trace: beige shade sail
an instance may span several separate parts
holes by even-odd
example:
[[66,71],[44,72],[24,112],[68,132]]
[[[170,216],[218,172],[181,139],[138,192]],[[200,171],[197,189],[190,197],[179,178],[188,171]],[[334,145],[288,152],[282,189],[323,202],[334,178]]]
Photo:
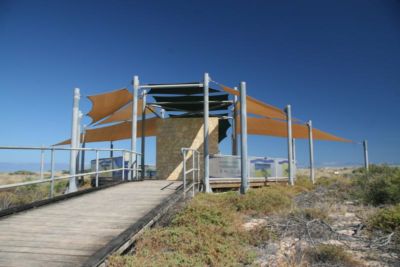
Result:
[[[98,125],[110,123],[115,122],[128,121],[132,119],[132,107],[133,103],[132,102],[115,112],[105,119],[98,123]],[[138,103],[137,115],[140,116],[142,115],[142,110],[143,100],[139,98]],[[147,106],[146,110],[146,114],[152,113],[151,109],[155,112],[153,108],[148,106]]]
[[132,101],[132,95],[127,88],[117,90],[110,92],[91,96],[87,96],[92,103],[92,108],[88,114],[86,114],[92,118],[92,124],[110,115],[118,110],[131,101]]
[[[94,142],[113,141],[127,139],[131,139],[131,126],[132,128],[131,122],[124,122],[110,126],[103,127],[86,130],[85,139],[86,143]],[[145,119],[145,136],[155,136],[157,131],[158,124],[162,119],[154,117],[156,118]],[[137,128],[137,137],[142,137],[142,133],[141,129],[142,121],[138,121]],[[65,145],[70,144],[70,139],[69,139],[55,145]],[[82,141],[82,134],[81,139]]]
[[[248,134],[259,135],[264,135],[280,137],[287,137],[287,122],[281,121],[265,118],[247,118],[247,130]],[[333,135],[314,128],[313,129],[313,139],[316,140],[337,141],[340,142],[351,142],[353,141],[338,137]],[[292,130],[293,138],[300,139],[308,139],[308,126],[303,124],[298,124],[294,123],[292,126]],[[239,134],[240,132],[240,120],[238,117],[237,121],[238,121],[236,129]]]
[[[268,104],[264,103],[263,102],[249,96],[247,96],[246,99],[247,109],[247,113],[258,115],[270,118],[281,119],[283,120],[287,118],[285,112],[278,108]],[[226,86],[221,86],[225,92],[240,97],[240,92],[237,90],[235,90]],[[238,101],[237,107],[239,111],[240,109],[240,103]]]

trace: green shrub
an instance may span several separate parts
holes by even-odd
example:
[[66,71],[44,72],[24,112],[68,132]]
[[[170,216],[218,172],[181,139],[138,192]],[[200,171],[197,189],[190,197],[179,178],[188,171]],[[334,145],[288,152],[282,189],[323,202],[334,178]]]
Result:
[[9,173],[9,175],[35,175],[36,173],[31,171],[25,170],[20,170],[16,171]]
[[354,172],[359,174],[357,181],[360,190],[359,195],[363,199],[365,203],[376,205],[389,204],[393,204],[400,203],[400,168],[396,167],[392,167],[385,165],[371,165],[368,173],[362,170],[357,170]]
[[16,201],[16,197],[13,193],[5,191],[6,192],[0,192],[0,210],[6,209],[12,207]]
[[253,215],[265,215],[274,212],[283,211],[287,211],[292,205],[292,201],[291,197],[295,194],[295,189],[290,187],[278,186],[272,185],[272,186],[255,189],[251,189],[244,195],[240,195],[235,199],[233,203],[237,210],[243,212]]
[[319,187],[323,187],[329,190],[326,196],[333,198],[337,200],[346,200],[354,198],[354,197],[359,190],[358,191],[358,186],[354,181],[354,179],[342,177],[343,176],[336,176],[332,177],[323,177],[319,178],[316,182],[316,186]]
[[253,246],[258,246],[265,243],[267,241],[272,240],[276,240],[278,237],[276,233],[272,231],[268,228],[263,225],[260,225],[246,232],[243,232],[242,234],[247,243]]
[[315,207],[311,208],[306,208],[300,211],[303,216],[308,220],[319,219],[319,220],[328,221],[329,219],[329,217],[328,210],[318,207]]
[[374,227],[382,230],[386,232],[400,231],[400,204],[397,204],[397,205],[389,207],[384,208],[380,210],[369,218],[368,223],[371,227]]
[[360,262],[356,260],[349,254],[340,246],[325,244],[321,244],[313,248],[307,249],[305,254],[308,261],[312,264],[317,264],[315,265],[324,264],[332,264],[336,266],[350,267],[363,266]]
[[244,266],[251,264],[255,258],[255,252],[251,250],[251,246],[257,245],[277,237],[264,226],[259,226],[249,230],[243,229],[244,218],[250,214],[264,214],[289,210],[292,204],[291,198],[298,189],[276,185],[268,187],[249,190],[247,194],[241,195],[236,192],[231,192],[216,194],[199,194],[191,200],[185,209],[177,214],[168,227],[148,230],[141,236],[135,246],[135,254],[131,256],[116,256],[111,258],[109,266],[115,267],[122,266]]
[[311,182],[310,178],[307,176],[301,175],[303,176],[298,175],[295,182],[296,186],[305,189],[303,190],[309,191],[315,189],[315,185]]

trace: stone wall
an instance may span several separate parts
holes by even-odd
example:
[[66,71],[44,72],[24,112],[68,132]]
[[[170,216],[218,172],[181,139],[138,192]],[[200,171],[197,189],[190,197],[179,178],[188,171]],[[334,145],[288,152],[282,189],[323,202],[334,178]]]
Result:
[[[183,158],[181,152],[181,148],[186,147],[196,149],[201,153],[200,158],[200,169],[203,170],[203,162],[202,158],[203,152],[204,131],[203,124],[203,118],[171,118],[162,120],[162,121],[158,128],[156,146],[156,159],[157,179],[178,180],[182,179],[182,174],[183,166],[182,162]],[[209,129],[210,133],[209,142],[209,154],[215,154],[219,152],[218,145],[218,118],[209,118]],[[187,165],[187,169],[192,168],[192,157],[190,157]],[[203,172],[201,172],[200,177],[203,177]]]

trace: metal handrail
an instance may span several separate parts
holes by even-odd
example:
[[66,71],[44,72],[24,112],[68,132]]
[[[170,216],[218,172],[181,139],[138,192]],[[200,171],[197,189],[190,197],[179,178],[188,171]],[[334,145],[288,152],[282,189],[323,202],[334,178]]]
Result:
[[0,146],[0,150],[50,150],[48,151],[55,150],[71,150],[90,151],[106,151],[125,152],[132,153],[137,155],[141,155],[141,153],[125,149],[97,148],[65,148],[50,146],[52,147],[45,147],[25,146]]
[[[135,172],[135,177],[138,178],[139,169],[137,164],[138,160],[138,156],[142,157],[142,154],[137,152],[132,151],[125,149],[103,148],[75,148],[47,147],[23,146],[0,146],[0,150],[36,150],[41,151],[40,175],[40,179],[32,181],[23,182],[1,185],[0,186],[0,190],[4,189],[8,189],[15,188],[21,186],[25,186],[37,184],[47,183],[51,183],[50,190],[50,197],[54,197],[54,182],[60,180],[72,178],[81,177],[85,175],[95,175],[95,186],[98,187],[99,174],[120,171],[122,171],[122,181],[126,180],[125,179],[125,171]],[[55,151],[77,151],[92,151],[96,152],[96,171],[79,173],[71,175],[71,174],[55,177]],[[100,151],[117,152],[121,152],[123,160],[122,161],[122,167],[108,170],[99,170],[99,153]],[[44,151],[51,151],[51,165],[50,176],[48,179],[44,179]],[[133,154],[136,160],[132,161],[132,166],[125,167],[124,153],[129,153],[130,158],[133,158]]]
[[[183,157],[183,193],[186,197],[186,192],[192,189],[192,196],[196,195],[195,194],[195,185],[198,185],[198,191],[200,191],[200,154],[198,150],[191,148],[181,148],[181,152]],[[188,158],[188,152],[192,152],[192,168],[188,170],[186,169],[186,165]],[[189,174],[192,173],[192,182],[189,186],[188,188],[187,184],[187,175]],[[195,178],[197,178],[197,182],[196,183]]]

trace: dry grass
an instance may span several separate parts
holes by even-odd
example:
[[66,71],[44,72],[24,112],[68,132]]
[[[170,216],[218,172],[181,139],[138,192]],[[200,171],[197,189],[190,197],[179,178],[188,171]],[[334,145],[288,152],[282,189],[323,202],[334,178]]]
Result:
[[[50,194],[50,183],[44,183],[40,184],[27,185],[8,189],[4,189],[0,191],[0,210],[1,210],[25,204],[30,203],[48,198]],[[18,171],[11,173],[0,173],[0,185],[17,183],[31,181],[40,180],[40,174],[26,171]],[[54,194],[59,195],[63,194],[66,188],[67,180],[60,180],[54,182]],[[85,177],[84,185],[79,188],[79,190],[85,189],[90,187],[90,181],[89,177]],[[50,175],[50,172],[44,172],[44,179],[49,179]],[[56,177],[63,175],[62,172],[56,172]]]

